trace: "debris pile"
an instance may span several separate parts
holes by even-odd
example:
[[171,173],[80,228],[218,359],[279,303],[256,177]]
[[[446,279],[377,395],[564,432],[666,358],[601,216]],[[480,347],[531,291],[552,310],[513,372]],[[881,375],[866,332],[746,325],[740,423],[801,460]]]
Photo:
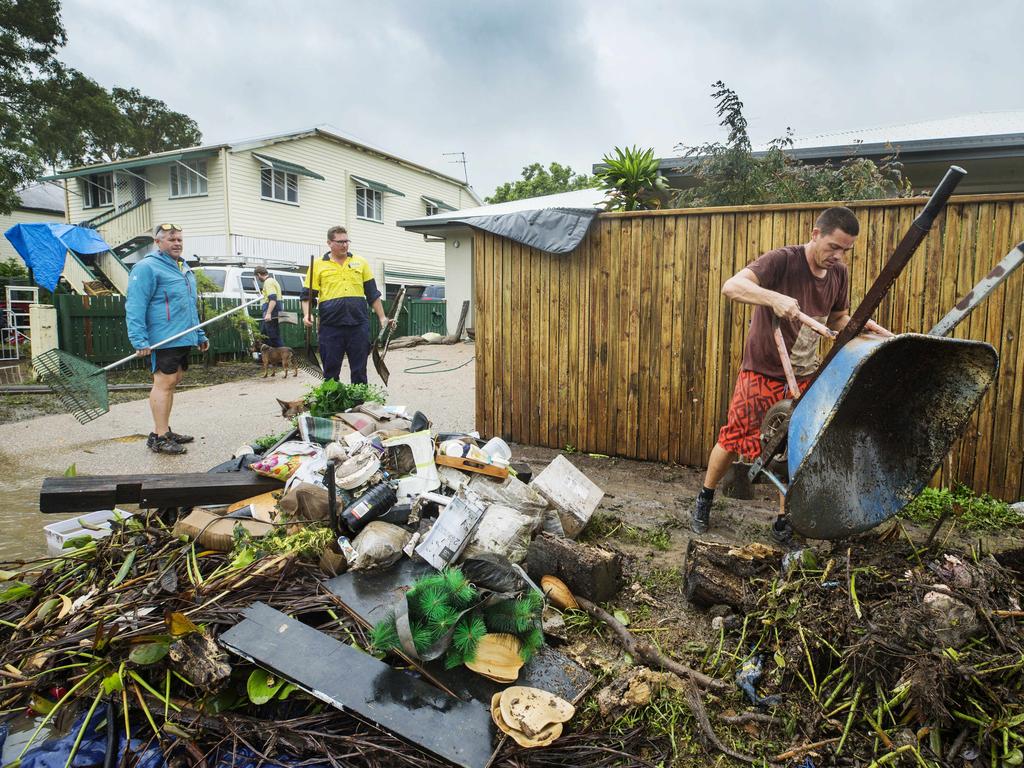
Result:
[[[807,549],[789,553],[775,568],[743,580],[747,591],[727,609],[720,605],[713,625],[718,633],[706,663],[709,674],[733,677],[752,709],[744,723],[759,736],[751,761],[818,758],[828,765],[847,759],[854,764],[981,765],[1014,766],[1024,761],[1024,585],[990,555],[911,549],[905,541],[871,535],[824,555]],[[688,563],[688,573],[704,586],[710,581],[707,557],[698,566]],[[733,550],[740,571],[752,567],[740,550]]]
[[[423,415],[372,403],[329,417],[300,416],[298,431],[247,462],[254,470],[282,480],[282,490],[221,507],[195,507],[176,516],[160,510],[111,520],[109,536],[72,538],[58,557],[4,565],[0,577],[0,710],[38,718],[20,757],[29,766],[40,748],[71,758],[99,738],[127,764],[284,765],[344,754],[346,765],[515,765],[648,764],[637,754],[662,754],[639,728],[624,736],[574,731],[568,721],[594,681],[589,672],[545,643],[541,615],[551,610],[538,584],[547,573],[532,574],[529,564],[534,538],[559,539],[583,529],[601,494],[573,466],[549,468],[544,483],[521,482],[506,445],[469,435],[433,435]],[[514,683],[527,692],[500,722],[492,716],[492,704]],[[452,726],[416,736],[414,730],[438,712],[448,712]],[[313,649],[343,647],[355,655],[339,668]],[[364,692],[359,675],[379,668],[395,678],[382,690],[380,672],[369,674]],[[560,598],[579,586],[568,563]],[[537,695],[550,716],[543,724],[532,716]],[[459,714],[489,727],[459,730]],[[327,683],[331,672],[346,676],[336,695]],[[402,717],[390,720],[381,714],[392,699]],[[58,738],[44,747],[38,745],[47,732]],[[363,713],[356,699],[376,703]],[[474,448],[459,456],[456,442]],[[620,578],[607,561],[611,584]],[[529,467],[519,466],[519,477],[530,478]]]

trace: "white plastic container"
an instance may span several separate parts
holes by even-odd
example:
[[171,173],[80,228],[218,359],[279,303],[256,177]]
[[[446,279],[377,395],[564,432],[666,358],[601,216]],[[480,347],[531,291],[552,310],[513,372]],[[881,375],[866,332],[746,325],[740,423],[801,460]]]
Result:
[[[87,513],[79,516],[49,524],[44,529],[48,555],[59,556],[63,551],[64,544],[67,540],[86,535],[96,539],[104,538],[111,533],[111,523],[116,515],[123,519],[131,517],[133,513],[119,510],[104,510]],[[83,522],[91,526],[96,526],[98,530],[83,526]]]

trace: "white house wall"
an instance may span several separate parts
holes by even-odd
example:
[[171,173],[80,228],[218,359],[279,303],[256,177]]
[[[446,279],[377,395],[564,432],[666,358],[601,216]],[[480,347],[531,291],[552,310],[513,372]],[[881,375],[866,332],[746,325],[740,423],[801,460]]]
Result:
[[[455,207],[476,205],[462,186],[403,165],[398,162],[319,136],[309,136],[260,147],[253,151],[281,160],[299,164],[325,177],[323,181],[299,175],[298,205],[264,200],[260,198],[260,163],[252,158],[252,151],[232,152],[230,170],[231,229],[237,240],[244,238],[249,242],[264,241],[263,247],[268,255],[288,252],[287,243],[293,243],[302,265],[311,250],[319,255],[327,250],[326,234],[328,227],[340,224],[349,229],[353,252],[369,260],[379,281],[383,282],[385,265],[389,272],[444,276],[444,244],[424,241],[421,235],[407,232],[395,226],[398,220],[423,216],[425,212],[424,195],[439,199]],[[352,174],[401,190],[406,197],[385,194],[382,203],[383,223],[357,219],[355,209],[355,186],[351,179]]]

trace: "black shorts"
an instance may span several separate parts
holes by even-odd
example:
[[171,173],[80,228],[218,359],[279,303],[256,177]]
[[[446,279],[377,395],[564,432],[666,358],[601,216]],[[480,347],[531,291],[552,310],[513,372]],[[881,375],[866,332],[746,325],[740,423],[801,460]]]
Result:
[[179,347],[157,348],[151,353],[151,366],[154,373],[158,371],[164,374],[171,375],[176,373],[180,370],[187,370],[189,362],[189,356],[192,350],[192,346]]

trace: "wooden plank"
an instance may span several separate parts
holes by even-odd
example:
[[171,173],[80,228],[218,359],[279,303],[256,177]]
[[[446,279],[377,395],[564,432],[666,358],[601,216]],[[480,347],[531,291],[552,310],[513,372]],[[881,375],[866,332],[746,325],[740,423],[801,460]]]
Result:
[[684,317],[686,301],[684,294],[685,287],[686,217],[679,216],[672,220],[674,245],[673,258],[672,308],[673,312],[672,325],[671,361],[670,430],[671,460],[679,463],[683,462],[682,405],[685,389],[683,379],[685,368],[683,344],[685,322]]
[[649,461],[660,459],[660,428],[659,421],[660,409],[661,354],[662,340],[662,318],[665,303],[662,293],[662,285],[664,254],[664,219],[651,220],[649,239],[651,251],[646,273],[643,279],[650,283],[649,298],[649,321],[646,347],[648,355],[645,366],[642,361],[640,373],[645,403],[640,416],[641,429],[644,434],[640,445],[642,458]]
[[528,415],[526,411],[526,403],[528,399],[528,378],[529,342],[527,331],[527,321],[528,273],[523,255],[524,247],[517,243],[511,243],[511,252],[515,267],[514,272],[517,278],[513,313],[516,319],[513,331],[516,354],[516,371],[513,379],[514,401],[513,435],[516,442],[528,443]]
[[[1024,382],[1019,374],[1024,363],[1024,276],[1019,271],[1008,279],[1003,288],[1012,299],[1007,307],[1018,306],[1018,312],[1008,315],[1008,329],[1004,334],[1001,350],[1011,351],[1016,371],[1008,373],[1013,390],[1008,394],[1006,408],[999,411],[999,422],[1006,433],[1005,469],[1000,486],[1003,490],[1002,499],[1017,500],[1024,496],[1024,428]],[[1010,208],[1010,223],[1011,241],[1019,238],[1024,230],[1024,203],[1015,203]]]
[[503,312],[502,335],[502,360],[501,383],[502,407],[501,436],[507,440],[511,439],[512,423],[512,415],[514,411],[514,396],[513,371],[516,367],[515,347],[514,342],[517,337],[518,323],[512,307],[513,275],[512,241],[505,241],[502,245],[502,288],[501,297]]
[[[978,225],[978,206],[964,204],[960,244],[961,252],[957,274],[956,293],[957,299],[968,291],[974,283],[977,229]],[[960,449],[957,459],[957,480],[973,488],[973,459],[977,444],[978,413],[975,409],[960,441]],[[979,312],[974,312],[956,329],[955,335],[961,338],[972,338],[979,321]]]
[[708,273],[710,257],[710,244],[711,216],[699,216],[697,224],[697,233],[698,247],[696,253],[694,292],[696,297],[695,332],[693,339],[693,358],[697,365],[692,374],[692,384],[690,418],[689,463],[701,463],[704,459],[702,446],[704,439],[704,426],[703,405],[706,394],[704,362],[708,342],[707,327],[709,310],[708,303]]
[[218,641],[231,651],[291,681],[308,693],[339,709],[386,730],[403,740],[463,768],[484,768],[490,761],[498,731],[490,716],[489,708],[477,700],[463,701],[336,639],[261,603],[255,603],[244,610],[244,620],[222,633]]
[[538,409],[538,436],[535,444],[550,447],[552,445],[549,434],[551,401],[549,384],[551,368],[553,361],[548,353],[548,346],[552,333],[549,317],[551,304],[551,277],[550,273],[551,255],[537,251],[537,268],[542,281],[536,286],[537,312],[538,318],[536,332],[533,336],[540,364],[536,405]]
[[646,381],[649,375],[651,320],[651,260],[653,219],[640,219],[637,235],[634,239],[634,258],[631,279],[631,333],[628,405],[630,442],[631,448],[630,456],[641,459],[646,457],[647,423],[646,419],[647,393]]
[[144,508],[185,507],[206,504],[227,504],[282,488],[282,482],[246,470],[236,472],[156,474],[56,477],[45,478],[41,486],[39,501],[40,512],[48,514],[77,513],[110,509],[123,504],[137,504]]
[[483,431],[486,416],[484,404],[486,399],[484,395],[487,370],[487,362],[482,353],[486,346],[485,334],[486,312],[486,303],[484,281],[484,249],[486,242],[486,235],[476,232],[473,239],[473,256],[472,260],[474,301],[474,314],[473,323],[475,334],[474,344],[478,358],[475,368],[475,426],[478,431]]
[[[992,458],[993,422],[995,407],[1000,379],[997,372],[996,380],[983,399],[978,409],[978,439],[974,457],[973,477],[987,486]],[[979,221],[977,241],[974,253],[975,274],[972,286],[982,279],[1006,252],[1008,248],[997,254],[995,250],[995,203],[982,203],[979,207]],[[998,349],[1002,334],[1002,319],[1005,291],[998,290],[991,293],[982,305],[977,308],[974,313],[983,315],[977,330],[984,328],[984,335],[973,338],[983,338]]]
[[566,258],[567,270],[566,274],[567,290],[567,341],[564,351],[566,362],[565,370],[567,391],[564,405],[565,425],[565,443],[578,448],[584,442],[580,438],[579,405],[580,383],[580,353],[585,347],[585,340],[580,331],[580,319],[581,289],[583,277],[586,273],[585,265],[588,252],[593,243],[595,226],[592,225],[591,230],[579,247]]
[[712,215],[710,223],[710,239],[706,294],[705,353],[704,357],[703,386],[704,396],[700,405],[702,427],[694,450],[696,455],[708,455],[710,448],[708,437],[715,429],[717,422],[717,413],[720,371],[722,366],[722,345],[720,334],[723,313],[721,287],[727,276],[722,277],[724,215]]
[[675,234],[674,219],[660,219],[661,227],[661,246],[659,252],[659,287],[656,295],[660,304],[658,397],[658,457],[661,462],[671,461],[670,428],[672,364],[672,324],[677,302],[672,292],[675,255]]

